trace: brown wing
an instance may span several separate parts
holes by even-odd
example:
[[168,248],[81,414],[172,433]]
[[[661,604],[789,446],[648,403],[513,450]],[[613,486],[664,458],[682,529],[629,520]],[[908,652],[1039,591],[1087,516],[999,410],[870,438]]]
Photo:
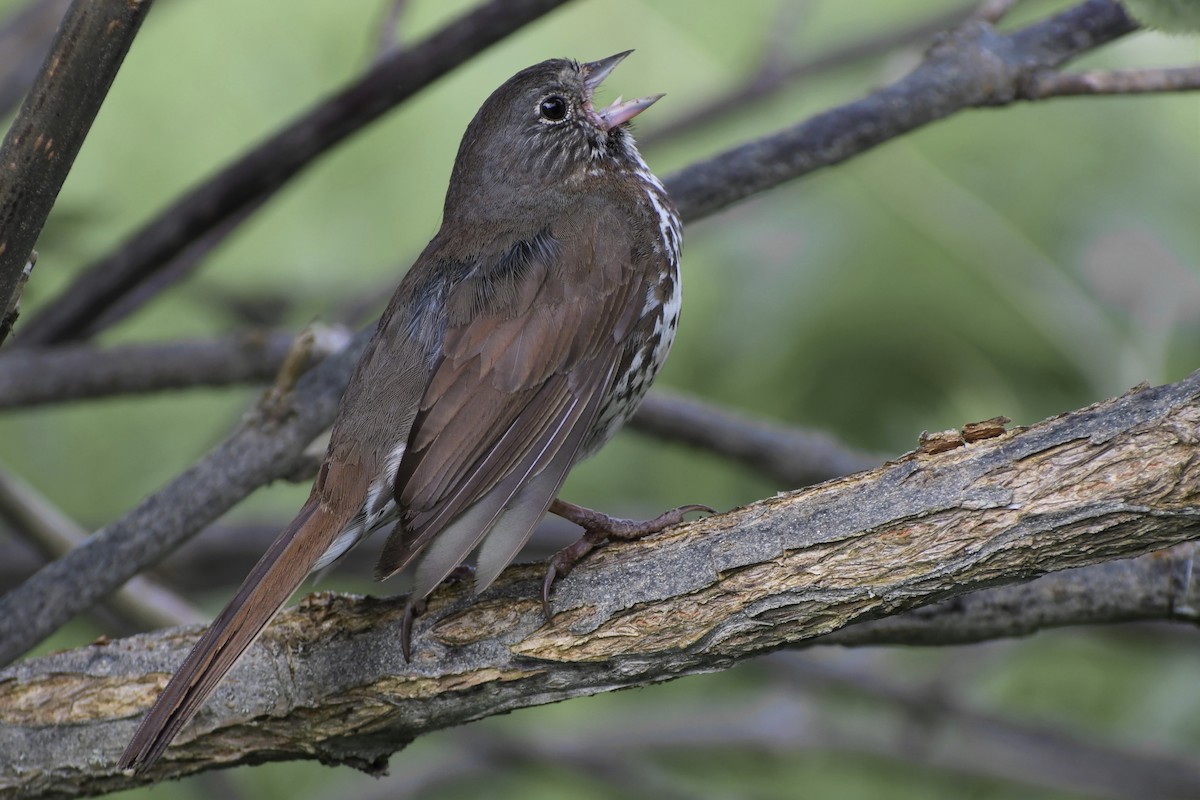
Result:
[[[419,407],[396,478],[396,495],[402,518],[385,547],[376,573],[383,576],[395,573],[428,548],[417,577],[416,594],[427,594],[490,533],[501,536],[507,544],[489,550],[498,554],[515,553],[558,490],[611,385],[625,337],[643,311],[645,287],[627,231],[612,215],[603,215],[579,232],[549,229],[519,244],[492,266],[471,275],[453,289],[447,299],[448,323],[440,354]],[[484,565],[488,580],[504,566]]]

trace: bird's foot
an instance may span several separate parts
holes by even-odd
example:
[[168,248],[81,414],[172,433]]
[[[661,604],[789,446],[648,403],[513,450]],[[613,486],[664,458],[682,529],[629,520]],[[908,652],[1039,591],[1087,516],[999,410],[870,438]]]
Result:
[[609,539],[628,541],[636,540],[681,523],[687,513],[696,512],[716,513],[707,505],[691,504],[672,509],[650,520],[631,520],[618,518],[560,500],[556,498],[549,507],[550,512],[583,528],[586,532],[579,540],[557,552],[550,560],[543,583],[542,592],[543,611],[548,622],[553,616],[549,598],[551,588],[556,578],[568,575],[575,565],[594,549]]

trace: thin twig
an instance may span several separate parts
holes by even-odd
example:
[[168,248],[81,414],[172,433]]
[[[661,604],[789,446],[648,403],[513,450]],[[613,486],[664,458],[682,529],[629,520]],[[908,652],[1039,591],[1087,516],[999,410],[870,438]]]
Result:
[[1151,69],[1135,69],[1111,71],[1101,70],[1076,73],[1048,71],[1036,74],[1024,93],[1027,99],[1044,99],[1055,97],[1090,95],[1122,95],[1151,93],[1193,91],[1200,89],[1200,65],[1190,67]]
[[400,20],[407,8],[407,0],[386,0],[385,7],[376,36],[374,60],[377,62],[383,60],[398,51],[400,42],[398,30]]
[[[0,466],[0,519],[7,521],[18,535],[23,535],[50,561],[80,544],[88,533],[27,483]],[[206,618],[192,604],[157,582],[143,576],[132,579],[107,599],[106,604],[135,630],[202,623]]]
[[674,136],[691,133],[705,125],[728,117],[736,111],[749,107],[776,94],[801,79],[861,62],[866,59],[883,57],[892,51],[928,41],[934,35],[960,24],[971,15],[972,6],[968,5],[944,12],[905,28],[885,31],[859,39],[817,55],[794,61],[785,60],[779,51],[780,43],[772,36],[774,45],[756,72],[738,85],[707,101],[701,106],[639,136],[639,143],[657,145]]
[[799,428],[743,415],[693,397],[655,389],[647,398],[630,424],[636,431],[668,441],[684,443],[741,463],[777,482],[782,488],[795,488],[870,468],[881,463],[887,456],[866,453],[849,447],[826,432]]
[[40,72],[0,147],[0,309],[9,309],[41,230],[95,117],[151,4],[150,0],[75,0],[66,14]]
[[[161,344],[138,344],[99,348],[91,344],[57,346],[52,348],[14,348],[0,356],[0,409],[77,401],[84,399],[187,388],[270,382],[275,376],[294,342],[296,334],[285,331],[264,331],[211,340],[184,341]],[[346,346],[351,335],[343,328],[314,328],[314,348],[308,365]]]

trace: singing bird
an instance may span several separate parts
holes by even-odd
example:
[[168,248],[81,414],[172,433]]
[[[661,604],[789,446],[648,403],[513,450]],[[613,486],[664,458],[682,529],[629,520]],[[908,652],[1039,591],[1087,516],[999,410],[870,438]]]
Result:
[[132,738],[118,765],[127,770],[156,760],[309,572],[326,568],[377,528],[392,527],[375,571],[381,580],[416,562],[413,590],[406,608],[403,649],[408,657],[411,617],[437,585],[476,551],[475,589],[482,592],[512,560],[548,509],[588,527],[584,546],[557,556],[546,576],[543,600],[553,577],[605,535],[638,536],[679,520],[686,506],[642,524],[616,520],[554,499],[571,467],[605,443],[634,413],[671,348],[679,319],[681,223],[674,205],[639,153],[627,123],[662,96],[652,95],[595,108],[592,94],[628,52],[589,63],[552,59],[520,71],[488,97],[465,131],[451,175],[440,229],[401,281],[343,396],[327,450],[308,499],[180,666]]

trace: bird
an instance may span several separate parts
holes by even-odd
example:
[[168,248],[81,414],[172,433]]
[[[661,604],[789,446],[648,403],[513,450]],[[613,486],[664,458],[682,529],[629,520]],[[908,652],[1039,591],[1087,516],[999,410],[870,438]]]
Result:
[[664,96],[659,93],[598,107],[592,100],[599,85],[632,50],[595,61],[550,59],[520,71],[489,95],[465,130],[451,173],[440,228],[402,279],[346,387],[310,496],[175,672],[117,761],[120,770],[142,769],[159,758],[261,631],[310,573],[326,569],[372,532],[391,527],[374,574],[381,581],[415,563],[413,588],[405,608],[403,652],[410,659],[411,623],[427,596],[475,552],[475,591],[484,591],[515,557],[548,509],[585,526],[583,544],[565,549],[551,562],[543,589],[545,607],[551,582],[605,536],[633,538],[680,521],[683,513],[708,507],[684,506],[642,523],[619,520],[555,499],[571,467],[607,442],[636,410],[674,343],[680,312],[681,219],[667,192],[639,154],[629,122]]

